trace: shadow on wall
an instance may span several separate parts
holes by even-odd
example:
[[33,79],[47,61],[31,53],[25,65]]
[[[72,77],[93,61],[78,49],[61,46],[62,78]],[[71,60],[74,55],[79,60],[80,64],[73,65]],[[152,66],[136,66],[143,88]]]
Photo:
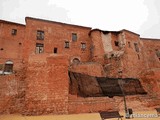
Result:
[[[106,96],[110,97],[119,96],[123,96],[122,90],[122,88],[126,96],[127,95],[134,95],[143,94],[147,94],[143,88],[139,80],[138,79],[130,78],[125,78],[121,79],[115,78],[97,77],[95,77],[79,73],[70,72],[69,70],[70,84],[69,93],[73,95],[75,95],[83,97],[99,97]],[[120,86],[120,79],[121,81],[121,85],[123,86]]]

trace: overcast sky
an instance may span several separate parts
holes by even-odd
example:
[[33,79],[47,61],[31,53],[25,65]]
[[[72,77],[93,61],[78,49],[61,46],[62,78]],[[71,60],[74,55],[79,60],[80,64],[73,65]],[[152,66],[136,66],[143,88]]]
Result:
[[71,24],[75,24],[94,28],[98,28],[104,30],[116,30],[127,29],[131,31],[135,32],[139,34],[143,37],[160,38],[160,0],[0,0],[0,19],[5,20],[21,23],[25,24],[25,17],[28,16],[38,18],[68,23]]

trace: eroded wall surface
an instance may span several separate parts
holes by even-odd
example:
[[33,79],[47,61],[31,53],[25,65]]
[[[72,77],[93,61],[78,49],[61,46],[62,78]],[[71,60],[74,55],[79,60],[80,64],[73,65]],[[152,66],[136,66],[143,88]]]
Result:
[[23,114],[31,115],[48,114],[50,113],[55,114],[67,114],[68,112],[68,93],[69,89],[68,76],[68,64],[67,57],[61,56],[50,56],[43,54],[44,55],[30,56],[26,76],[27,87],[26,91],[25,102],[25,108]]
[[144,57],[147,69],[156,68],[160,68],[160,60],[158,54],[160,50],[160,40],[156,39],[142,38],[141,41],[143,42],[144,54],[143,52],[145,59]]
[[0,114],[4,114],[5,112],[5,114],[16,113],[22,113],[24,106],[25,97],[26,89],[25,72],[25,68],[24,68],[20,70],[15,74],[9,75],[0,75],[0,82],[1,80],[0,87]]
[[[3,21],[0,20],[0,64],[5,64],[6,61],[11,60],[15,63],[14,69],[15,67],[15,69],[19,69],[23,66],[21,66],[22,60],[23,59],[22,56],[24,41],[25,30],[25,26],[23,25],[18,24],[9,22]],[[12,34],[12,30],[14,29],[17,30],[15,35]]]
[[[117,31],[111,31],[91,30],[91,28],[54,22],[50,21],[31,18],[26,18],[26,26],[22,25],[6,23],[0,23],[0,64],[2,64],[8,60],[12,60],[14,64],[13,70],[17,72],[11,75],[1,75],[0,78],[1,82],[0,87],[0,113],[21,113],[25,115],[56,114],[80,113],[89,112],[94,112],[112,110],[124,110],[123,97],[118,95],[110,98],[105,93],[109,94],[120,90],[116,83],[108,88],[107,79],[111,80],[110,83],[119,78],[126,79],[124,87],[125,93],[142,93],[140,86],[136,86],[138,79],[138,84],[142,84],[142,88],[147,92],[147,95],[135,95],[128,94],[126,98],[128,106],[136,110],[146,110],[151,108],[160,107],[160,75],[159,71],[160,65],[160,55],[159,57],[160,40],[156,39],[142,39],[139,35],[127,30]],[[44,46],[44,52],[40,54],[36,54],[36,43],[43,44]],[[37,30],[44,31],[44,40],[37,40]],[[77,41],[72,41],[72,33],[77,33]],[[15,36],[11,35],[11,29],[17,29],[17,35]],[[65,48],[65,42],[69,42],[69,48]],[[82,43],[86,43],[86,48],[82,50]],[[68,76],[68,70],[76,73]],[[57,53],[53,53],[55,48],[57,48]],[[97,81],[97,77],[101,78],[99,82]],[[76,58],[76,62],[74,64],[74,58]]]
[[127,108],[131,108],[135,111],[138,110],[142,111],[143,110],[152,110],[155,108],[159,107],[160,103],[159,90],[159,72],[149,71],[143,76],[144,77],[139,79],[127,78],[122,79],[101,77],[96,77],[78,73],[69,72],[70,81],[69,98],[69,113],[78,113],[89,112],[106,111],[110,110],[111,111],[115,111],[124,110],[123,92],[122,91],[123,89],[126,98]]
[[92,76],[97,76],[102,77],[100,76],[105,76],[105,74],[102,64],[95,62],[83,62],[85,63],[73,64],[69,67],[69,71],[74,71],[72,72],[80,73]]
[[143,48],[143,44],[140,40],[139,35],[131,33],[132,32],[125,31],[124,34],[125,36],[124,37],[126,41],[124,51],[125,49],[124,55],[122,59],[123,73],[124,77],[139,78],[140,74],[144,71],[146,70],[146,64],[145,60],[144,55],[145,52]]
[[91,60],[99,63],[103,63],[104,61],[103,57],[104,59],[104,47],[102,41],[101,35],[101,31],[97,30],[94,31],[92,31],[90,35],[92,41],[91,48]]
[[[25,25],[23,25],[11,22],[0,20],[0,82],[0,113],[20,113],[22,110],[24,106],[25,92],[26,87],[25,80],[25,66],[24,66],[22,54],[25,31]],[[13,71],[11,71],[15,74],[5,75],[3,73],[5,68],[5,64],[8,60],[9,61],[13,62]],[[16,32],[17,33],[13,33],[13,28]]]

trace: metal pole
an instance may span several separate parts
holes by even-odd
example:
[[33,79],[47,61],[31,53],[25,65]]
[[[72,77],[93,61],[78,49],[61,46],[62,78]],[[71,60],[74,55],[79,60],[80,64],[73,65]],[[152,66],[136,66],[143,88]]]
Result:
[[123,85],[122,81],[123,83],[122,78],[122,70],[120,70],[118,71],[119,75],[118,73],[119,77],[119,80],[118,78],[119,82],[120,88],[122,92],[123,96],[124,103],[125,117],[127,119],[131,118],[129,117],[129,113],[127,107],[126,100],[125,93],[123,89]]
[[126,99],[124,91],[123,92],[124,103],[125,113],[125,118],[128,119],[130,118],[128,109],[127,108]]

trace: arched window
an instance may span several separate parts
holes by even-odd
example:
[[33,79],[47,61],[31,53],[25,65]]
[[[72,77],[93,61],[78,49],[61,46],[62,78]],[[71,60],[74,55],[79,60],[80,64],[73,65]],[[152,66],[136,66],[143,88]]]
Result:
[[7,74],[9,74],[13,72],[13,62],[9,60],[10,61],[6,61],[4,69],[4,73]]
[[81,62],[80,61],[78,58],[74,58],[72,61],[73,64],[77,64]]

